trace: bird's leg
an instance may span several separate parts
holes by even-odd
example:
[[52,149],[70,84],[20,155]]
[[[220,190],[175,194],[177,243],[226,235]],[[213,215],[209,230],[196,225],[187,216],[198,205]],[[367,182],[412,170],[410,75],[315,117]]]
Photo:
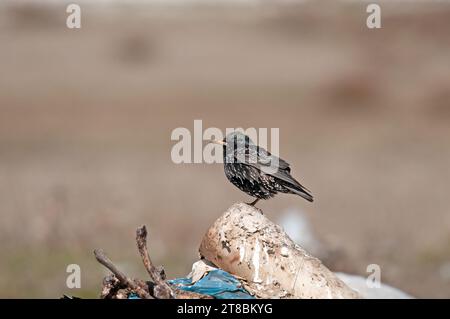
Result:
[[247,203],[248,205],[253,206],[260,200],[258,197],[257,199],[250,203]]

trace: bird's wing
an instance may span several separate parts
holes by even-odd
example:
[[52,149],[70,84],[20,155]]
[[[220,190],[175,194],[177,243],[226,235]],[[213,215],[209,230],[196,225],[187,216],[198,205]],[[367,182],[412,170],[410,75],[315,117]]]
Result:
[[[288,163],[282,159],[270,153],[263,148],[255,145],[249,145],[244,156],[245,161],[243,162],[241,157],[240,159],[235,152],[235,161],[255,168],[284,182],[286,187],[308,200],[311,201],[313,200],[311,193],[307,188],[302,185],[290,175],[290,168]],[[273,165],[276,171],[268,173],[266,169]]]
[[267,166],[270,166],[272,162],[273,163],[277,163],[277,167],[280,169],[290,172],[290,167],[289,163],[288,163],[282,159],[272,154],[263,148],[256,146],[257,150],[258,158],[262,160],[261,162],[267,163]]

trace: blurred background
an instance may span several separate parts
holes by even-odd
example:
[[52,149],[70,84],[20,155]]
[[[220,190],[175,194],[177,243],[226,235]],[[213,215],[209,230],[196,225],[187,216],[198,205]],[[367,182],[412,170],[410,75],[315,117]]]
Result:
[[[381,280],[417,297],[450,297],[450,40],[450,2],[382,2],[382,29],[367,29],[366,1],[243,1],[228,2],[152,1],[80,1],[82,29],[67,29],[65,1],[1,1],[0,11],[0,297],[59,298],[63,293],[83,297],[98,297],[106,270],[94,260],[92,250],[101,247],[119,267],[132,276],[147,278],[135,246],[135,228],[145,223],[149,230],[149,251],[155,263],[164,266],[169,278],[186,275],[198,257],[197,248],[206,229],[234,202],[251,200],[226,180],[221,164],[174,164],[171,160],[171,131],[179,126],[192,130],[194,119],[202,119],[204,128],[280,127],[280,155],[291,163],[293,175],[314,193],[316,201],[311,204],[296,196],[282,195],[257,205],[274,221],[306,218],[325,249],[324,262],[333,270],[366,276],[369,263],[381,265]],[[81,289],[66,288],[66,265],[74,263],[81,265]]]

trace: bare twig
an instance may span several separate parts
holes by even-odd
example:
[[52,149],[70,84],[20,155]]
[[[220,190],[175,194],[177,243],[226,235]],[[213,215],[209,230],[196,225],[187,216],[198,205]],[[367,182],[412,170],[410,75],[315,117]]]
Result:
[[94,250],[94,254],[98,262],[100,263],[110,270],[114,274],[121,284],[129,287],[137,293],[139,297],[146,299],[153,299],[153,297],[145,290],[139,286],[132,280],[129,278],[114,265],[111,260],[107,257],[103,251],[99,249],[100,250]]
[[166,281],[162,278],[161,274],[161,270],[154,266],[149,256],[147,245],[147,233],[146,226],[144,225],[136,229],[136,240],[139,252],[141,256],[144,265],[146,269],[149,274],[151,279],[155,284],[154,291],[153,293],[156,298],[161,299],[167,299],[174,298],[174,294],[172,289]]
[[137,279],[131,279],[118,269],[106,255],[102,250],[94,250],[94,254],[98,262],[99,262],[111,271],[114,274],[104,278],[101,297],[108,299],[112,298],[121,299],[128,298],[131,293],[136,293],[140,298],[147,299],[169,299],[173,298],[186,299],[212,299],[213,297],[192,292],[184,291],[176,287],[171,287],[165,280],[165,274],[163,268],[154,266],[150,258],[147,247],[147,231],[145,226],[137,228],[136,235],[136,240],[139,252],[145,267],[150,276],[150,281],[145,281]]

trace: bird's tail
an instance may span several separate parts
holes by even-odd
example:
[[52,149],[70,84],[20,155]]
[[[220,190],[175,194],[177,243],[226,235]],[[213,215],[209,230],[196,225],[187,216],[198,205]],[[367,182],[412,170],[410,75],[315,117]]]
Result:
[[290,185],[286,187],[294,194],[296,194],[302,197],[310,202],[313,202],[313,197],[310,191],[301,185],[297,186]]

